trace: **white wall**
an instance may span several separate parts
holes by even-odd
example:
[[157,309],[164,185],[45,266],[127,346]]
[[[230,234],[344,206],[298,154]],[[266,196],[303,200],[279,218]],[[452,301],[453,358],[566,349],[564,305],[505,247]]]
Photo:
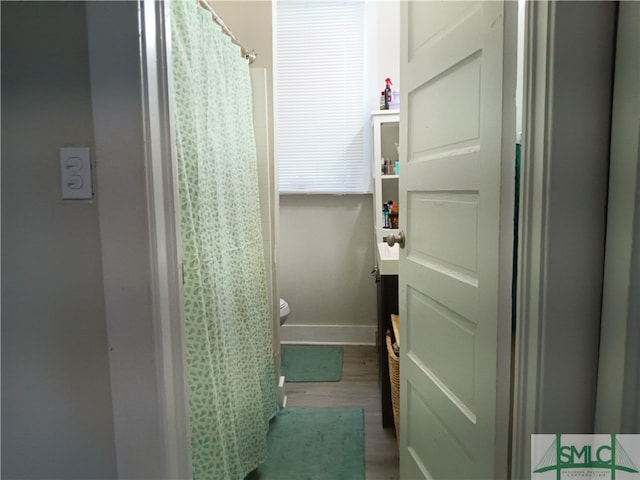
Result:
[[401,91],[400,78],[400,0],[380,0],[375,2],[376,30],[375,28],[376,44],[375,56],[376,60],[376,75],[377,95],[385,88],[385,79],[388,77],[392,79],[394,90]]
[[281,197],[281,227],[279,248],[279,285],[283,296],[290,304],[291,314],[281,333],[282,341],[365,343],[373,344],[376,321],[376,285],[370,273],[374,264],[374,252],[371,195],[288,195]]
[[[373,343],[376,323],[376,287],[370,272],[374,264],[372,194],[339,196],[319,195],[289,195],[280,197],[280,227],[278,249],[278,278],[281,295],[291,304],[291,314],[281,333],[282,341],[309,341],[328,342],[341,341],[359,343]],[[400,15],[399,0],[375,2],[375,10],[367,12],[375,21],[372,29],[376,39],[371,45],[370,68],[367,73],[376,76],[366,82],[372,90],[367,95],[371,103],[371,110],[378,109],[378,98],[386,77],[392,77],[395,89],[400,89]],[[365,161],[374,161],[368,157]]]
[[2,413],[2,478],[116,478],[116,465],[101,258],[101,247],[98,217],[99,191],[95,201],[70,201],[61,199],[58,151],[61,146],[77,145],[90,147],[94,169],[96,167],[84,2],[2,2]]

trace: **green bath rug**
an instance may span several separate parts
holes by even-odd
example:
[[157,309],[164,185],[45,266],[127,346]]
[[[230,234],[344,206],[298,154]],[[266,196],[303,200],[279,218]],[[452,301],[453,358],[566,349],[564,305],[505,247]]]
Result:
[[343,357],[343,346],[309,345],[285,345],[283,348],[281,370],[286,382],[336,382],[341,380]]
[[362,408],[291,408],[282,409],[271,423],[267,441],[267,461],[249,475],[245,480],[365,480],[364,441],[364,413]]

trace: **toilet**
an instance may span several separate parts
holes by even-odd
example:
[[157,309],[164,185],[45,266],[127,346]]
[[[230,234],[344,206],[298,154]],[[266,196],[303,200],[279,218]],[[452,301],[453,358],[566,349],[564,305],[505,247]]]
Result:
[[280,325],[282,326],[286,321],[290,313],[290,309],[289,305],[284,299],[280,299]]

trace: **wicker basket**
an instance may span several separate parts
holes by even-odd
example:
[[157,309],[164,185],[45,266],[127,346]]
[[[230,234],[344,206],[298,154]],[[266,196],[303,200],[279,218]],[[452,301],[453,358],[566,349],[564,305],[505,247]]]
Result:
[[390,333],[388,331],[386,335],[386,340],[388,356],[388,362],[390,379],[391,391],[392,407],[397,441],[399,442],[399,436],[400,418],[399,414],[400,404],[400,383],[399,360],[393,349],[391,337]]

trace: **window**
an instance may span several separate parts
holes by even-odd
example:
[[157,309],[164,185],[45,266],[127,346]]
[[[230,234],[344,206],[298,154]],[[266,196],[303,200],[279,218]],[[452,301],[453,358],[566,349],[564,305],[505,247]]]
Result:
[[277,126],[276,139],[279,173],[279,189],[281,193],[370,193],[370,166],[365,151],[365,126],[368,126],[365,113],[364,78],[364,61],[365,2],[343,1],[345,2],[298,0],[294,1],[276,1],[275,6],[275,93]]

